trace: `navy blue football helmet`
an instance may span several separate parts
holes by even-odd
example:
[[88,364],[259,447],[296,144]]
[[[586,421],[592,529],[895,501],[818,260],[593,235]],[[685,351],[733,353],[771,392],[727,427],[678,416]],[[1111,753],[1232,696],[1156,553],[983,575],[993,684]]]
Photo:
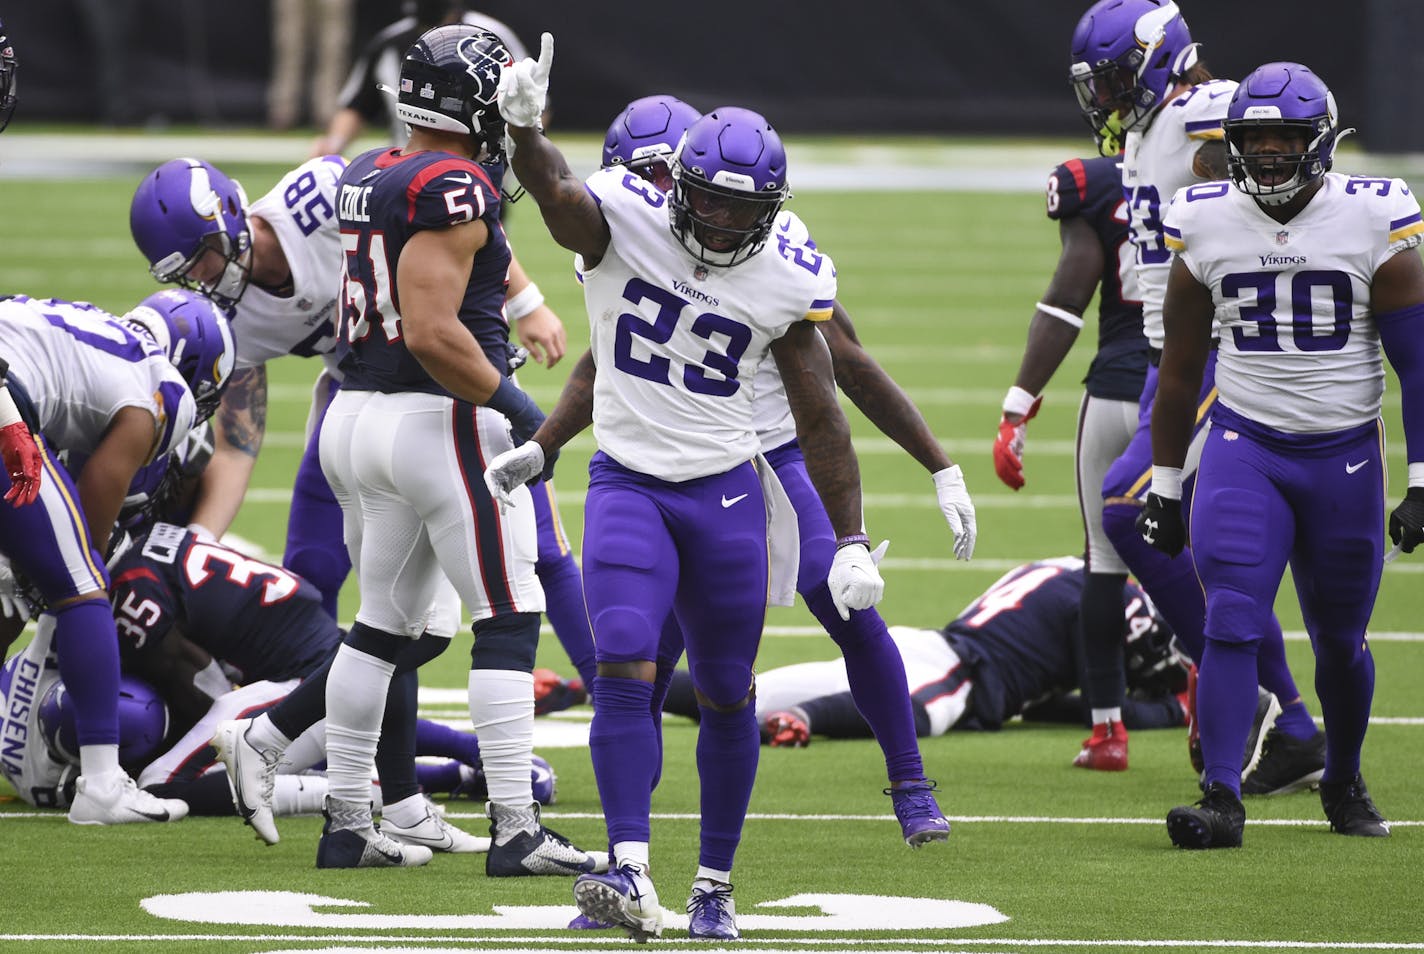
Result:
[[672,229],[686,249],[707,266],[728,267],[744,262],[764,247],[778,212],[789,195],[786,154],[779,135],[760,114],[738,107],[719,107],[690,124],[672,160],[674,186],[669,203]]
[[[125,770],[136,774],[160,753],[169,726],[169,714],[165,702],[151,685],[133,676],[121,675],[119,681],[119,761]],[[57,760],[78,764],[80,759],[75,708],[63,683],[56,680],[39,702],[39,723],[42,736],[51,753]]]
[[495,103],[501,72],[514,64],[513,56],[497,33],[461,23],[428,29],[408,50],[401,66],[396,110],[399,117],[410,125],[472,135],[477,143],[476,160],[487,163],[502,161],[505,124]]
[[[1272,62],[1257,68],[1240,83],[1232,99],[1223,126],[1228,153],[1227,160],[1229,178],[1238,189],[1266,205],[1283,205],[1313,181],[1321,179],[1333,166],[1333,152],[1339,139],[1354,129],[1339,130],[1335,100],[1326,84],[1306,66],[1291,62]],[[1304,146],[1297,152],[1258,151],[1251,134],[1271,130],[1292,133]]]

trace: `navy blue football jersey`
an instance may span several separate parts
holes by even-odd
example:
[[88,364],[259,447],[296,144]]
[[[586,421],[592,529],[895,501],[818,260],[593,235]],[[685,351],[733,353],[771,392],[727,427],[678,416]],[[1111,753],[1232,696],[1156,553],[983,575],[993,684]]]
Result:
[[485,168],[470,159],[445,152],[404,152],[387,147],[362,154],[350,163],[340,179],[338,212],[344,256],[344,290],[338,348],[345,389],[449,394],[429,376],[403,343],[399,298],[395,277],[405,243],[418,231],[447,228],[480,218],[489,227],[489,241],[476,253],[458,316],[497,370],[507,372],[509,329],[504,309],[511,252],[500,222],[500,194]]
[[[946,639],[973,672],[974,687],[964,728],[996,729],[1037,699],[1075,690],[1081,682],[1080,664],[1075,649],[1075,632],[1079,624],[1079,602],[1084,580],[1083,562],[1076,558],[1059,558],[1022,565],[1004,575],[942,630]],[[1124,588],[1124,609],[1127,632],[1134,635],[1154,626],[1166,626],[1136,582],[1129,581]]]
[[215,542],[203,542],[186,529],[161,522],[117,561],[112,571],[111,594],[123,657],[131,659],[155,652],[172,629],[237,671],[239,683],[265,679],[277,681],[307,676],[334,653],[342,637],[336,623],[322,610],[320,593],[309,582],[283,568],[253,559]]
[[1112,156],[1087,159],[1072,159],[1056,167],[1050,175],[1047,192],[1047,216],[1056,221],[1080,217],[1089,223],[1097,234],[1106,255],[1098,295],[1098,349],[1085,380],[1088,392],[1095,397],[1120,400],[1138,400],[1145,375],[1147,343],[1143,333],[1142,304],[1124,299],[1119,269],[1134,267],[1128,229],[1128,215],[1122,187],[1120,160]]

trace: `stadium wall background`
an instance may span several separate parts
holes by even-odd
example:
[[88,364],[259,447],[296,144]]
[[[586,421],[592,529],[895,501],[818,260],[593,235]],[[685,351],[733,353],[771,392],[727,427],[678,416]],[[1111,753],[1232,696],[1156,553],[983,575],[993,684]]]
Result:
[[[566,129],[599,130],[627,100],[653,92],[671,92],[704,109],[729,101],[757,107],[785,132],[1067,134],[1083,132],[1065,79],[1068,41],[1084,0],[887,0],[725,0],[702,6],[642,0],[488,0],[479,6],[510,24],[532,48],[544,28],[560,39],[553,83],[556,123]],[[22,61],[22,120],[232,124],[262,123],[270,47],[270,4],[261,0],[0,0]],[[1373,151],[1424,151],[1424,46],[1424,4],[1416,0],[1296,0],[1292,3],[1255,5],[1221,0],[1180,0],[1209,66],[1220,76],[1239,77],[1266,60],[1293,59],[1307,63],[1325,78],[1337,95],[1345,125],[1356,125]],[[121,95],[105,99],[96,32],[84,11],[98,4],[124,24],[105,33],[120,59]],[[398,0],[358,0],[357,44],[398,14]]]

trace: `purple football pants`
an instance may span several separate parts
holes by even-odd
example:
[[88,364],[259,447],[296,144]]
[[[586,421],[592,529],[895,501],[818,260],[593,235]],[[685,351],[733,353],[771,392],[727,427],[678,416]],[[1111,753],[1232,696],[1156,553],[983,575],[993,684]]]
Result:
[[[683,633],[692,680],[712,707],[704,706],[697,753],[701,790],[701,865],[730,871],[750,799],[760,747],[751,694],[753,668],[765,619],[768,567],[764,495],[750,461],[724,473],[675,484],[631,471],[600,452],[591,459],[584,537],[585,596],[599,663],[657,661],[664,621],[674,613]],[[589,745],[611,843],[650,840],[650,797],[661,754],[651,703],[653,684],[636,679],[599,676]]]
[[1346,431],[1309,435],[1288,435],[1264,428],[1219,405],[1202,455],[1191,527],[1197,569],[1206,592],[1206,644],[1198,685],[1198,710],[1207,782],[1218,781],[1238,790],[1241,753],[1255,710],[1255,647],[1271,642],[1276,626],[1271,608],[1288,562],[1316,657],[1316,690],[1321,702],[1327,742],[1325,779],[1344,782],[1357,773],[1373,695],[1374,665],[1365,637],[1382,573],[1384,500],[1383,435],[1377,421]]

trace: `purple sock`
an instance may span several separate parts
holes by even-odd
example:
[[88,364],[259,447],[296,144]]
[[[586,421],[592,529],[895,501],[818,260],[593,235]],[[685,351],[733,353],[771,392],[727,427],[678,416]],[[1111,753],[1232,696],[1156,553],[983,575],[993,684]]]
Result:
[[1242,754],[1254,715],[1257,697],[1256,669],[1256,643],[1241,643],[1207,639],[1197,686],[1197,701],[1206,783],[1220,782],[1239,797]]
[[423,756],[439,756],[454,759],[465,764],[476,766],[481,762],[480,752],[477,738],[472,732],[460,730],[427,720],[422,719],[417,722],[416,753]]
[[657,741],[651,713],[652,684],[635,679],[601,676],[598,681],[598,691],[594,698],[594,715],[590,729],[590,748],[599,794],[606,820],[610,845],[626,841],[645,842],[650,840],[650,803],[657,751]]
[[1283,704],[1282,709],[1275,722],[1275,726],[1280,728],[1287,735],[1299,740],[1306,740],[1311,738],[1319,731],[1307,708],[1301,700],[1298,699],[1288,704]]
[[62,680],[74,706],[78,744],[83,745],[117,744],[119,740],[118,713],[119,651],[111,605],[105,599],[90,599],[65,606],[55,613],[54,644]]
[[760,741],[754,706],[749,704],[733,712],[724,712],[702,706],[696,754],[701,786],[701,834],[699,864],[717,870],[731,870],[751,796],[759,757]]
[[875,735],[885,757],[888,778],[893,781],[922,779],[925,775],[915,733],[914,711],[909,697],[903,660],[889,634],[883,618],[873,609],[852,613],[849,621],[841,620],[826,584],[822,582],[803,597],[811,611],[841,649],[846,665],[851,691],[857,707]]
[[436,765],[417,763],[416,768],[417,777],[421,790],[427,793],[447,793],[453,791],[460,781],[461,762],[452,760]]

